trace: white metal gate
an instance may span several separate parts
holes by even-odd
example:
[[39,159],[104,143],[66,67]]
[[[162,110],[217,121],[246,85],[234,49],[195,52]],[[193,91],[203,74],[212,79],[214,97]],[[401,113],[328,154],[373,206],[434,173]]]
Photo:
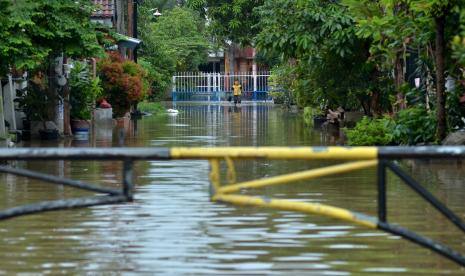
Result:
[[178,72],[172,79],[172,97],[173,101],[220,101],[225,100],[232,95],[232,86],[235,80],[239,81],[243,89],[243,100],[259,100],[264,101],[268,100],[269,82],[270,72],[265,71],[263,72],[248,72],[229,74],[223,73],[187,72]]

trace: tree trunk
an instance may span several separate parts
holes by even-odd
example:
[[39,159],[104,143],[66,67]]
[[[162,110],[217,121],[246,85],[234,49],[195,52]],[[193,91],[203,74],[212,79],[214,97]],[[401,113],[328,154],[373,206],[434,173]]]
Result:
[[370,104],[370,108],[373,116],[376,117],[381,117],[382,113],[381,102],[381,94],[379,90],[377,89],[373,89],[373,90],[371,93]]
[[445,138],[447,130],[447,122],[445,106],[446,99],[445,90],[445,78],[444,74],[445,68],[445,42],[444,35],[445,23],[445,19],[446,15],[442,15],[435,18],[436,28],[436,37],[435,41],[436,45],[436,51],[435,55],[436,65],[436,82],[437,86],[436,90],[437,98],[437,138],[440,142]]
[[72,134],[71,126],[70,109],[70,95],[69,82],[69,78],[67,83],[63,89],[63,114],[64,118],[63,122],[64,128],[64,135],[67,136],[71,136]]
[[396,97],[398,110],[406,109],[406,105],[403,93],[402,92],[402,87],[405,81],[404,78],[404,73],[402,61],[402,55],[400,51],[396,54],[395,62],[395,66],[394,69],[395,79]]

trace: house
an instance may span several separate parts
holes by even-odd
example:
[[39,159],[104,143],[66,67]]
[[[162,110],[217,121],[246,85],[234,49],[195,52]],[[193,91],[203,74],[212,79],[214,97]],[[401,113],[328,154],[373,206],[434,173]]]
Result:
[[256,49],[252,47],[246,47],[242,48],[238,47],[233,47],[226,51],[224,50],[213,51],[209,53],[208,62],[200,67],[200,71],[205,72],[223,72],[226,74],[234,74],[238,72],[244,73],[248,72],[267,71],[268,67],[260,65],[256,63]]
[[123,56],[130,59],[135,59],[136,55],[133,55],[139,46],[141,41],[137,39],[137,33],[136,29],[137,23],[137,1],[129,0],[92,0],[96,7],[96,8],[91,17],[92,21],[100,23],[115,30],[120,36],[115,46],[121,54]]

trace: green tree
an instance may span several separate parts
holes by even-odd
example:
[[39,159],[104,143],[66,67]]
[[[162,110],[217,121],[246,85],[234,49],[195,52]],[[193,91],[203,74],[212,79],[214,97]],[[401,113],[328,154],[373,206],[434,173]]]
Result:
[[48,49],[35,46],[28,30],[34,27],[34,23],[29,16],[18,12],[19,11],[23,11],[22,9],[18,10],[17,7],[13,6],[13,2],[8,0],[0,0],[0,76],[8,72],[10,67],[14,67],[17,69],[25,69],[32,68],[40,64],[47,55],[48,53]]
[[229,42],[237,43],[243,45],[252,45],[254,38],[259,31],[259,15],[254,9],[261,6],[264,4],[264,0],[189,0],[188,5],[200,11],[206,11],[206,15],[209,20],[209,31],[218,42],[223,45]]
[[411,1],[399,0],[363,0],[359,1],[353,0],[344,0],[343,4],[349,7],[351,14],[357,23],[357,36],[370,42],[370,59],[377,63],[387,75],[393,72],[396,95],[395,109],[402,109],[406,107],[404,91],[405,81],[405,66],[408,53],[408,49],[416,49],[428,47],[428,42],[432,36],[432,31],[425,16],[416,16],[409,3]]
[[436,94],[437,128],[437,137],[439,140],[443,140],[447,133],[448,124],[447,123],[446,104],[445,81],[445,73],[446,69],[451,68],[451,64],[447,64],[447,54],[449,46],[447,42],[452,41],[453,36],[458,30],[457,21],[451,21],[452,17],[457,16],[457,14],[465,8],[465,2],[458,0],[429,0],[431,1],[421,0],[414,3],[414,8],[419,12],[424,12],[434,22],[435,38],[436,87]]
[[171,80],[171,75],[177,71],[197,71],[199,65],[206,62],[209,48],[209,42],[205,34],[205,24],[196,11],[186,7],[175,7],[170,10],[165,10],[160,18],[153,18],[151,9],[154,7],[150,5],[143,5],[141,8],[141,21],[143,22],[141,29],[141,36],[144,42],[142,52],[142,60],[145,68],[151,67],[150,73],[155,81],[152,85],[152,89],[155,94],[165,92]]
[[[365,41],[356,37],[355,33],[356,29],[354,21],[345,7],[334,1],[313,0],[309,1],[295,1],[276,0],[267,2],[258,10],[260,15],[260,32],[257,37],[257,45],[263,53],[273,55],[280,55],[283,63],[291,69],[283,71],[294,75],[290,89],[294,91],[298,104],[333,108],[340,105],[350,109],[358,109],[362,106],[367,113],[379,110],[381,103],[379,95],[381,92],[372,80],[378,75],[376,66],[368,61],[368,48]],[[377,101],[371,101],[376,97]]]

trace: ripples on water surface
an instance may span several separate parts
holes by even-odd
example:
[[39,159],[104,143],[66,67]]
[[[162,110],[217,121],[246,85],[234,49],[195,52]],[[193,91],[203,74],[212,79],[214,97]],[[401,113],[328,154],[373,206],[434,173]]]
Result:
[[[0,274],[26,273],[59,274],[232,275],[315,275],[400,274],[404,275],[465,274],[463,269],[431,252],[396,237],[327,218],[291,212],[232,206],[210,202],[208,194],[208,163],[204,161],[137,162],[136,169],[136,198],[135,203],[46,213],[1,222]],[[333,144],[334,140],[304,127],[301,118],[268,105],[245,105],[238,109],[219,105],[179,105],[181,113],[176,116],[146,117],[124,130],[126,146],[154,146],[159,147],[182,146],[312,146]],[[309,202],[321,202],[375,215],[376,197],[374,170],[364,170],[359,172],[250,192]],[[389,219],[446,243],[465,253],[465,237],[393,177],[388,177]],[[464,218],[464,169],[462,165],[450,162],[438,164],[411,162],[409,166],[415,175],[431,191]],[[19,166],[116,187],[121,180],[120,171],[122,165],[117,162],[63,162],[21,162]],[[40,200],[82,196],[88,193],[46,185],[11,176],[0,175],[2,208]],[[245,161],[236,163],[240,180],[272,176],[277,174],[330,164],[330,162]],[[59,146],[110,146],[119,144],[119,130],[101,128],[96,131],[96,139],[91,143],[66,142]]]

